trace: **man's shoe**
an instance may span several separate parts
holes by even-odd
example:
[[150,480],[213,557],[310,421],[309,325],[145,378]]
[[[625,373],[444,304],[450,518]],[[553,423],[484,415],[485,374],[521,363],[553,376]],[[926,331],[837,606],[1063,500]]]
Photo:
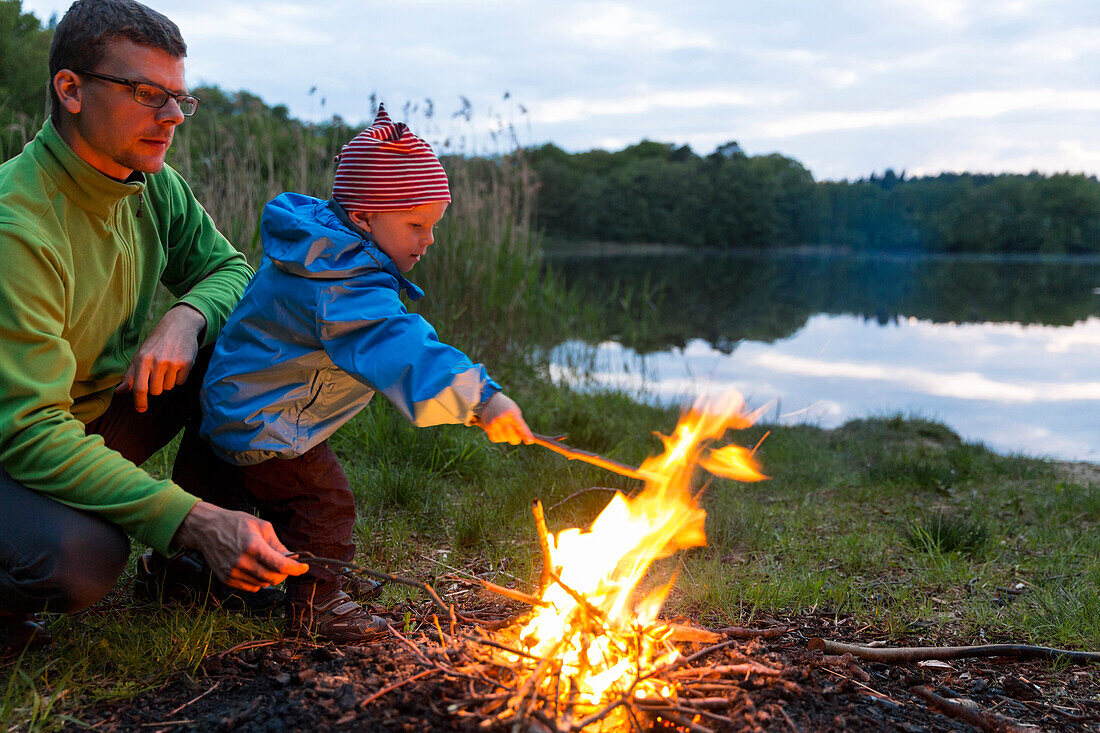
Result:
[[216,578],[200,553],[188,549],[168,559],[150,549],[138,559],[133,589],[138,598],[159,603],[174,603],[201,605],[212,605],[235,611],[244,611],[257,614],[270,613],[285,604],[286,596],[282,591],[270,587],[254,592],[248,592],[230,587]]
[[388,634],[388,624],[384,619],[370,614],[344,592],[337,590],[327,597],[311,604],[291,601],[287,606],[287,632],[288,636],[313,637],[342,644],[364,644],[380,640]]
[[52,636],[46,627],[37,621],[33,614],[2,614],[0,618],[0,653],[7,652],[18,652],[43,648],[52,642]]

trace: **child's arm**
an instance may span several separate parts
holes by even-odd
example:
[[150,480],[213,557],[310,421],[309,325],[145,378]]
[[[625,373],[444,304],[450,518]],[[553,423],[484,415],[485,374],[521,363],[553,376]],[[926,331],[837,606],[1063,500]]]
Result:
[[518,405],[510,398],[501,392],[496,392],[485,404],[478,417],[476,424],[484,430],[492,442],[505,442],[515,445],[520,443],[531,444],[533,439],[532,432],[524,420],[522,412]]
[[501,440],[518,442],[530,434],[519,410],[511,400],[493,403],[491,395],[500,389],[482,364],[474,364],[466,354],[440,341],[434,329],[422,316],[408,312],[400,300],[396,278],[383,271],[371,271],[352,279],[335,281],[318,296],[316,313],[319,341],[334,364],[380,393],[409,420],[420,427],[452,423],[475,424],[492,402],[489,422],[494,424],[492,435],[499,435]]

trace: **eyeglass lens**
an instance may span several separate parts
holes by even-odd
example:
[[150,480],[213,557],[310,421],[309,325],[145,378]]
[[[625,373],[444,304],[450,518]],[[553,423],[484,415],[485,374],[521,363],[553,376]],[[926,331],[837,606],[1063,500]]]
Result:
[[[134,88],[134,99],[140,104],[155,108],[163,107],[171,96],[168,92],[153,86],[144,84],[137,84]],[[183,115],[188,116],[193,115],[197,108],[199,102],[196,98],[184,95],[175,97]]]

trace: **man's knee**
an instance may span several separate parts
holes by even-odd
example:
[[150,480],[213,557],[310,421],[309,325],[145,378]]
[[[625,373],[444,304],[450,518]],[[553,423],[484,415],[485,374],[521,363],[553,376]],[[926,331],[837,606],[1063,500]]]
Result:
[[70,612],[84,609],[104,597],[113,587],[124,570],[129,557],[130,544],[126,534],[112,524],[102,523],[100,531],[87,533],[82,537],[65,538],[58,549],[57,576],[66,594],[58,601],[67,606],[56,610]]
[[6,569],[8,592],[15,597],[11,600],[12,610],[33,611],[75,612],[84,609],[104,597],[116,583],[125,567],[129,554],[129,541],[122,531],[106,522],[99,522],[86,527],[79,533],[54,534]]

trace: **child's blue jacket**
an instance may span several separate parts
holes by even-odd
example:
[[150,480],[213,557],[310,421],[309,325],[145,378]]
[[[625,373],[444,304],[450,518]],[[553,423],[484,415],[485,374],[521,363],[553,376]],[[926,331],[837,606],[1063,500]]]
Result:
[[478,408],[501,387],[459,350],[440,342],[433,327],[422,317],[408,312],[399,298],[402,290],[414,301],[424,293],[400,274],[392,260],[367,236],[351,223],[338,203],[286,192],[267,204],[261,220],[264,261],[219,335],[202,387],[202,435],[224,459],[243,466],[274,458],[296,457],[324,440],[365,406],[377,390],[417,426],[451,423],[472,424]]

